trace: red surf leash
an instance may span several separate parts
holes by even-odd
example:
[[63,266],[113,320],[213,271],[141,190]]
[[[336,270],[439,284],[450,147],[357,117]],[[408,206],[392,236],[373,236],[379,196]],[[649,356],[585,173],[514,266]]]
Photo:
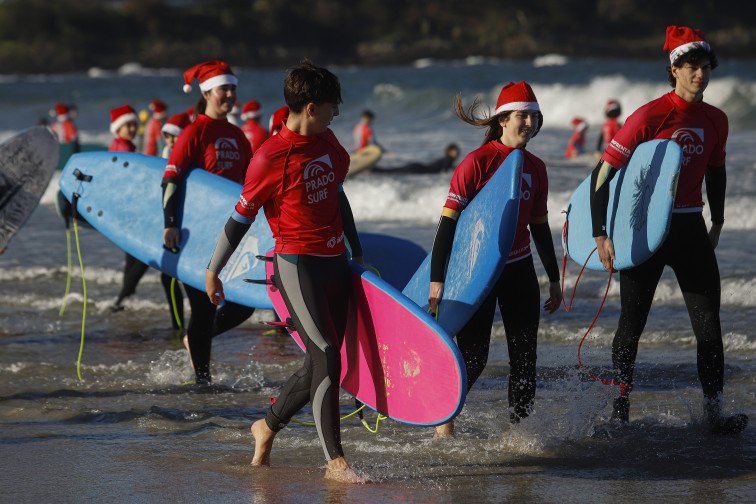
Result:
[[[594,326],[600,314],[606,300],[611,283],[612,278],[614,271],[612,262],[610,268],[609,275],[605,292],[603,298],[596,314],[592,322],[582,338],[578,346],[577,355],[580,368],[584,370],[589,376],[605,385],[616,386],[620,389],[620,396],[624,396],[631,391],[631,387],[622,383],[617,383],[613,380],[609,381],[595,375],[584,367],[581,358],[581,348],[587,336]],[[576,280],[568,307],[565,302],[564,291],[565,273],[567,261],[567,254],[566,247],[569,221],[566,221],[563,228],[563,251],[562,280],[561,284],[562,296],[562,304],[567,312],[571,311],[578,284],[590,258],[597,248],[594,248],[586,259]]]

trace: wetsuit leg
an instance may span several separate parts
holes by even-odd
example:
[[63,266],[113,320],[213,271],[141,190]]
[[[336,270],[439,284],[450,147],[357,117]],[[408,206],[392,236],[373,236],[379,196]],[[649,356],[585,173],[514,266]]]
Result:
[[497,284],[496,289],[506,335],[510,365],[510,375],[508,391],[509,408],[513,410],[509,417],[516,422],[528,415],[532,407],[536,391],[537,336],[540,316],[540,291],[532,255],[519,261],[507,264]]
[[125,262],[122,288],[117,298],[116,305],[119,305],[126,298],[134,294],[138,283],[148,268],[148,266],[126,252],[125,257]]
[[625,398],[632,390],[634,368],[640,337],[645,327],[655,292],[665,264],[663,247],[648,260],[640,265],[620,272],[620,284],[621,312],[617,330],[614,337],[612,348],[612,360],[615,373],[615,383],[625,386],[620,390]]
[[304,366],[288,380],[279,396],[266,415],[266,422],[272,430],[278,431],[309,401],[312,407],[316,427],[327,461],[343,456],[340,434],[339,401],[339,384],[341,371],[340,350],[343,341],[349,303],[349,267],[345,256],[331,257],[321,257],[304,255],[283,257],[276,254],[274,262],[276,275],[280,282],[282,295],[306,350]]
[[215,317],[217,306],[211,303],[206,293],[185,284],[184,286],[191,308],[191,315],[187,330],[188,339],[192,361],[195,368],[196,382],[199,384],[208,383],[212,380],[209,367],[212,340],[211,332]]
[[[480,306],[474,315],[459,332],[456,337],[457,344],[465,364],[467,376],[468,393],[487,365],[492,327],[496,306],[496,290],[494,289]],[[439,309],[443,309],[443,303]]]
[[[172,277],[164,273],[161,273],[161,283],[163,287],[169,307],[170,317],[173,329],[177,329],[184,326],[184,318],[183,295],[178,279],[175,283]],[[176,313],[174,313],[173,304],[173,299],[175,296]],[[172,290],[171,287],[172,283],[174,286]]]
[[697,362],[698,372],[705,398],[716,401],[723,391],[724,369],[723,347],[720,318],[721,284],[716,255],[709,239],[705,222],[701,214],[693,214],[676,214],[673,218],[673,224],[677,224],[670,232],[671,243],[676,248],[669,256],[669,263],[675,273],[683,295],[697,342]]

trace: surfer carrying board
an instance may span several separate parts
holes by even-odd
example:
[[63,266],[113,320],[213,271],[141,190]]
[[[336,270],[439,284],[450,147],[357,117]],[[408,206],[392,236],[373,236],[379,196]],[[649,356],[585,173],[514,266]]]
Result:
[[[455,106],[457,115],[466,123],[487,129],[483,145],[466,156],[452,175],[450,189],[437,230],[432,250],[430,279],[429,306],[435,313],[443,296],[446,265],[452,249],[458,218],[468,204],[489,180],[509,154],[519,148],[524,156],[518,218],[514,242],[505,267],[492,290],[473,316],[455,337],[466,365],[468,391],[482,373],[487,361],[492,327],[497,301],[501,312],[507,339],[510,361],[509,401],[511,422],[516,422],[527,416],[532,407],[536,389],[536,360],[537,336],[540,314],[540,291],[530,247],[531,234],[549,279],[549,297],[543,308],[551,314],[558,309],[562,299],[559,280],[559,270],[548,220],[548,181],[545,163],[525,149],[527,144],[539,131],[543,123],[543,116],[531,86],[523,81],[516,84],[509,83],[501,89],[494,114],[488,117],[475,117],[479,101],[475,99],[466,112],[463,107],[461,95],[456,97]],[[453,422],[436,426],[436,437],[453,435]]]
[[342,188],[349,166],[349,156],[328,126],[339,113],[341,90],[338,78],[329,71],[304,60],[287,75],[284,85],[284,94],[290,113],[280,132],[262,145],[250,163],[242,194],[222,233],[206,273],[206,290],[210,300],[216,304],[224,299],[223,286],[218,275],[262,208],[275,238],[274,263],[276,281],[306,351],[303,367],[291,376],[263,419],[256,421],[251,428],[255,441],[255,453],[251,465],[270,465],[270,454],[275,436],[307,402],[311,404],[318,435],[327,460],[326,478],[353,483],[365,483],[367,479],[355,473],[346,462],[341,443],[339,412],[340,355],[350,302],[350,275],[345,238],[351,247],[353,260],[362,264],[362,251],[350,206]]
[[[197,118],[185,126],[178,137],[168,160],[163,178],[164,247],[169,250],[177,251],[181,241],[181,224],[179,220],[178,181],[186,176],[190,167],[197,167],[236,182],[242,182],[252,155],[250,145],[241,129],[229,123],[225,118],[236,102],[236,91],[238,80],[226,62],[214,60],[202,63],[184,72],[184,92],[191,92],[191,81],[198,78],[202,98],[196,107],[198,112]],[[206,295],[200,290],[184,284],[191,309],[191,316],[184,341],[188,348],[194,369],[196,384],[206,384],[212,381],[209,364],[213,337],[241,323],[252,315],[254,308],[228,302],[220,309],[208,300]],[[184,204],[202,204],[195,201]]]
[[[684,27],[668,26],[664,50],[669,50],[668,79],[673,91],[641,107],[632,114],[608,145],[591,178],[591,208],[593,233],[602,265],[609,271],[615,258],[614,244],[606,234],[609,182],[625,164],[640,143],[656,139],[672,139],[682,146],[683,157],[669,232],[660,249],[646,262],[620,272],[621,313],[612,348],[612,359],[615,372],[614,382],[620,386],[620,395],[613,402],[612,420],[626,424],[629,419],[629,395],[633,387],[633,374],[639,341],[648,317],[655,291],[665,266],[670,266],[675,273],[687,307],[697,342],[697,365],[704,397],[703,404],[704,421],[713,433],[730,433],[742,430],[747,424],[747,415],[724,416],[723,410],[724,361],[720,319],[720,276],[715,252],[723,224],[726,182],[725,149],[728,133],[728,120],[725,113],[703,101],[703,94],[709,82],[711,72],[719,63],[702,31]],[[702,184],[705,178],[712,222],[708,232],[703,216]]]

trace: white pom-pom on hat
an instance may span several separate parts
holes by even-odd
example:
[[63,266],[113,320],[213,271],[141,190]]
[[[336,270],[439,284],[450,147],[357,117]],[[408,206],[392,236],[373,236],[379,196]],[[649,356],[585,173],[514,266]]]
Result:
[[185,93],[189,93],[192,91],[192,87],[188,84],[185,84],[183,87],[184,94]]

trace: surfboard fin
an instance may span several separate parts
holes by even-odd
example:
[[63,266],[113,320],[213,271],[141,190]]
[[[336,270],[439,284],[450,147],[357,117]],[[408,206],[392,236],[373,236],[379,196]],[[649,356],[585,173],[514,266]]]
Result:
[[282,327],[288,329],[295,329],[294,325],[293,324],[293,320],[289,317],[287,317],[286,321],[263,322],[261,323],[268,325],[279,327]]
[[271,262],[273,261],[273,257],[270,256],[256,255],[256,259],[266,262]]
[[247,278],[243,279],[244,282],[249,283],[260,285],[270,285],[276,287],[277,287],[276,280],[274,275],[272,275],[267,279],[249,279]]
[[275,285],[270,281],[266,279],[252,279],[246,278],[242,281],[249,283],[260,285]]

